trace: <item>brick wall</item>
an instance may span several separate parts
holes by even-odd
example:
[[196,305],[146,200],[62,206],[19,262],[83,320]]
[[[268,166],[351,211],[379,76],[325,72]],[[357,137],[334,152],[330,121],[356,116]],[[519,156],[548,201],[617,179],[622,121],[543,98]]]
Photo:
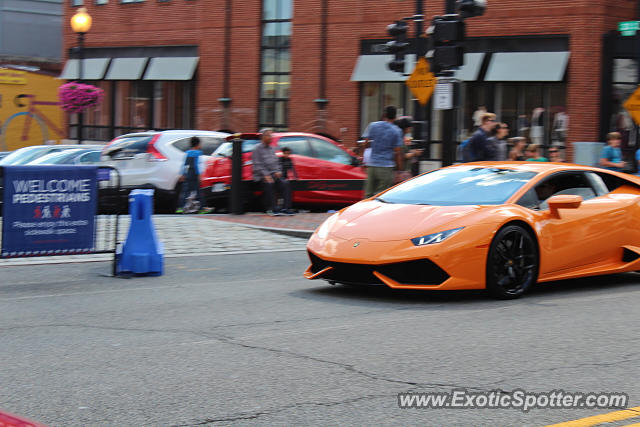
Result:
[[[232,23],[233,41],[231,58],[224,58],[224,26],[226,1],[174,0],[163,2],[151,0],[142,3],[124,4],[114,0],[105,5],[95,5],[87,1],[88,12],[93,16],[93,26],[86,38],[87,47],[186,45],[198,45],[200,54],[196,108],[196,127],[216,130],[223,125],[222,109],[218,99],[223,96],[223,67],[225,59],[231,61],[231,127],[237,130],[254,130],[258,123],[260,20],[261,0],[232,1],[233,12]],[[359,132],[359,84],[349,80],[358,56],[361,39],[386,37],[386,26],[394,20],[413,15],[415,2],[404,0],[377,1],[369,0],[329,0],[328,29],[328,49],[323,53],[321,47],[322,0],[295,0],[291,51],[292,65],[289,117],[290,130],[317,130],[319,114],[314,100],[320,97],[320,60],[324,54],[328,62],[326,81],[328,105],[324,131],[343,138],[347,145],[353,144]],[[635,0],[491,0],[486,15],[467,20],[467,34],[472,37],[557,34],[569,34],[571,55],[568,72],[567,111],[571,118],[568,142],[596,140],[598,136],[602,34],[616,28],[616,22],[635,19]],[[443,13],[445,0],[425,2],[427,22],[435,15]],[[75,36],[67,25],[64,30],[65,50],[75,44]],[[65,1],[65,23],[76,10]]]

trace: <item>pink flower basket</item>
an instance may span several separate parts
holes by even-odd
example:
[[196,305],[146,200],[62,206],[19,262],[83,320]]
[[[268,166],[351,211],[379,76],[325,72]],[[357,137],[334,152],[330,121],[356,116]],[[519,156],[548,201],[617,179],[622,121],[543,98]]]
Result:
[[101,89],[92,85],[75,82],[70,82],[60,86],[58,92],[58,93],[62,108],[69,113],[79,113],[89,108],[99,105],[102,100],[105,92]]

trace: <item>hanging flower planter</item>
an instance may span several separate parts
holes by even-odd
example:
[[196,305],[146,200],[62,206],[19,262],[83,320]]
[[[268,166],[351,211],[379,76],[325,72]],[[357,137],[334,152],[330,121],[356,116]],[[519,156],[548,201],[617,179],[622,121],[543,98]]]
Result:
[[99,105],[102,100],[105,92],[101,89],[92,85],[75,82],[71,82],[61,85],[59,88],[58,93],[62,108],[69,113],[79,113],[89,108]]

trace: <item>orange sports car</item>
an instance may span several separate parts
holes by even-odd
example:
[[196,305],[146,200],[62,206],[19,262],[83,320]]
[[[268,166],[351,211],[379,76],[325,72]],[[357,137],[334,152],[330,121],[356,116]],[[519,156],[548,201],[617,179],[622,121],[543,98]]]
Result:
[[328,218],[312,235],[307,246],[311,264],[303,275],[309,279],[324,279],[333,284],[383,284],[395,289],[443,290],[485,289],[498,298],[518,298],[535,283],[603,274],[640,270],[640,177],[591,167],[559,163],[515,162],[477,162],[451,166],[423,174],[346,208]]

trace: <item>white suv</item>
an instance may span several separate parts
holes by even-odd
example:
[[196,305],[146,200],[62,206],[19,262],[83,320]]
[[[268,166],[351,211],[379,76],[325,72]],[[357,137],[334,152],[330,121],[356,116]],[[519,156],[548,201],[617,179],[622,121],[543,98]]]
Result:
[[[207,160],[214,150],[222,143],[229,134],[222,132],[194,130],[172,130],[168,131],[152,131],[133,133],[118,136],[102,149],[100,166],[110,166],[117,169],[121,178],[122,194],[116,194],[117,199],[128,194],[131,189],[149,188],[155,190],[155,207],[157,212],[173,213],[176,209],[181,184],[179,180],[185,157],[185,152],[191,148],[190,143],[191,137],[196,136],[200,138],[203,155],[200,160],[201,171],[204,171]],[[101,198],[107,198],[112,195],[106,189],[101,189]]]

